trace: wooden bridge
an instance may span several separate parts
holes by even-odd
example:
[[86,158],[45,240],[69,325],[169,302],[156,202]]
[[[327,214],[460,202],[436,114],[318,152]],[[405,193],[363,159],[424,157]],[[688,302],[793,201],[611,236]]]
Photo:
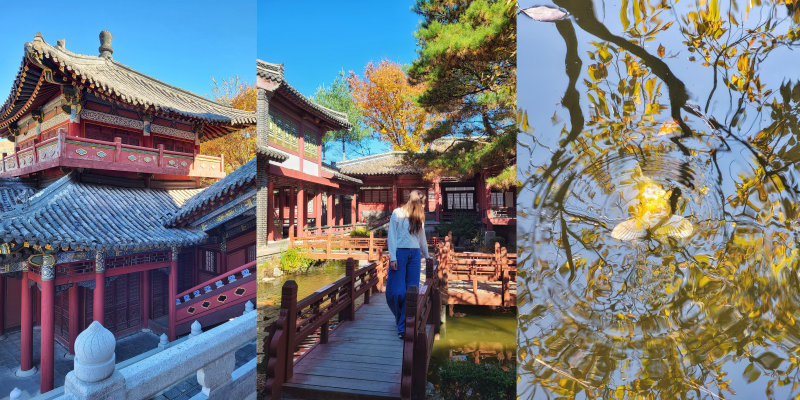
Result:
[[[410,286],[406,296],[406,331],[403,340],[397,339],[394,319],[386,303],[384,281],[388,266],[388,257],[382,255],[377,261],[356,270],[353,257],[347,260],[345,277],[297,302],[297,284],[292,280],[285,283],[282,290],[280,317],[271,325],[269,335],[264,341],[267,380],[265,390],[267,398],[276,400],[285,397],[295,399],[399,399],[424,398],[427,373],[433,342],[438,334],[441,320],[440,272],[434,262],[427,262],[425,283],[420,287]],[[312,336],[318,336],[318,340],[308,348],[302,345]]]

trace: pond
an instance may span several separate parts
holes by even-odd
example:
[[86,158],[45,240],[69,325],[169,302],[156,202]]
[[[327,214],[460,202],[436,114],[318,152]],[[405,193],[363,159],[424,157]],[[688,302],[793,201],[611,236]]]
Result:
[[516,313],[513,307],[508,308],[483,306],[455,305],[454,316],[448,316],[445,324],[441,325],[440,338],[434,342],[429,369],[428,381],[436,385],[440,382],[437,375],[438,368],[446,361],[450,360],[479,363],[488,362],[498,363],[505,368],[512,368],[516,359],[516,342],[515,338],[516,324]]
[[[792,3],[755,1],[555,0],[544,9],[518,16],[518,101],[520,109],[518,227],[519,262],[518,281],[518,394],[521,399],[796,398],[799,393],[800,311],[798,260],[800,221],[798,213],[800,142],[800,68],[798,18]],[[542,5],[532,1],[520,1],[521,9]]]

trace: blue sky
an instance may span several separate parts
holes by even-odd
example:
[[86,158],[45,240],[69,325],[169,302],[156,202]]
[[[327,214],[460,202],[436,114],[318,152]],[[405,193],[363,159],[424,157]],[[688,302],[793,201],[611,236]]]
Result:
[[[323,83],[329,84],[337,77],[339,71],[354,71],[362,75],[364,66],[371,60],[377,62],[384,58],[409,65],[416,57],[416,42],[413,35],[421,18],[411,11],[414,1],[358,1],[336,2],[310,1],[300,2],[260,0],[258,10],[258,37],[257,52],[258,58],[269,62],[285,64],[286,80],[305,95],[311,97]],[[326,160],[342,160],[341,145],[333,145],[326,153]],[[387,146],[376,141],[370,142],[373,153],[388,150]],[[348,152],[347,159],[357,156]]]
[[98,56],[99,34],[102,30],[109,30],[113,36],[114,60],[170,84],[202,95],[211,94],[211,76],[219,79],[238,75],[255,82],[256,28],[256,0],[227,0],[223,3],[209,0],[199,0],[115,2],[92,0],[81,0],[79,6],[53,1],[39,1],[34,7],[41,12],[30,13],[30,2],[10,2],[2,9],[6,17],[0,27],[0,101],[5,101],[22,60],[24,43],[33,40],[35,32],[41,32],[46,42],[55,45],[58,39],[66,39],[66,48],[74,52]]

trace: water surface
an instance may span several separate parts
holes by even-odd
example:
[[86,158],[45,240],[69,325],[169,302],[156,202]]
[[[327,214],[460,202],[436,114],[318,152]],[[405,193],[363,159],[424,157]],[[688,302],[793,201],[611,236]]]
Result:
[[[800,395],[797,357],[800,350],[798,275],[798,187],[800,80],[797,18],[791,4],[765,2],[673,1],[624,0],[620,1],[556,0],[550,4],[571,14],[557,22],[539,22],[521,15],[518,27],[520,125],[519,176],[523,186],[519,196],[518,393],[521,399],[592,398],[613,399],[724,398],[795,398]],[[541,3],[519,2],[523,9]]]

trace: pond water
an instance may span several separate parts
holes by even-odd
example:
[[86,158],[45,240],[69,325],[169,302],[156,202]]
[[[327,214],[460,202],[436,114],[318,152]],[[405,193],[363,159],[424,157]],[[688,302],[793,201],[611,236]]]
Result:
[[[800,144],[800,68],[798,16],[791,3],[754,0],[749,2],[624,0],[620,1],[555,0],[549,5],[569,14],[562,20],[543,22],[520,14],[518,26],[518,100],[521,111],[518,162],[520,182],[518,229],[520,264],[518,275],[518,394],[521,399],[590,398],[690,398],[727,399],[796,398],[800,393],[800,328],[798,208]],[[542,3],[520,0],[522,9]],[[538,12],[534,15],[560,16],[559,12]]]
[[456,305],[454,311],[457,316],[447,317],[445,324],[441,325],[440,338],[434,342],[429,369],[428,380],[436,385],[439,381],[437,374],[438,368],[447,360],[481,363],[486,362],[496,362],[506,368],[512,368],[516,359],[516,342],[515,338],[516,324],[516,315],[515,308],[498,308],[483,306]]

